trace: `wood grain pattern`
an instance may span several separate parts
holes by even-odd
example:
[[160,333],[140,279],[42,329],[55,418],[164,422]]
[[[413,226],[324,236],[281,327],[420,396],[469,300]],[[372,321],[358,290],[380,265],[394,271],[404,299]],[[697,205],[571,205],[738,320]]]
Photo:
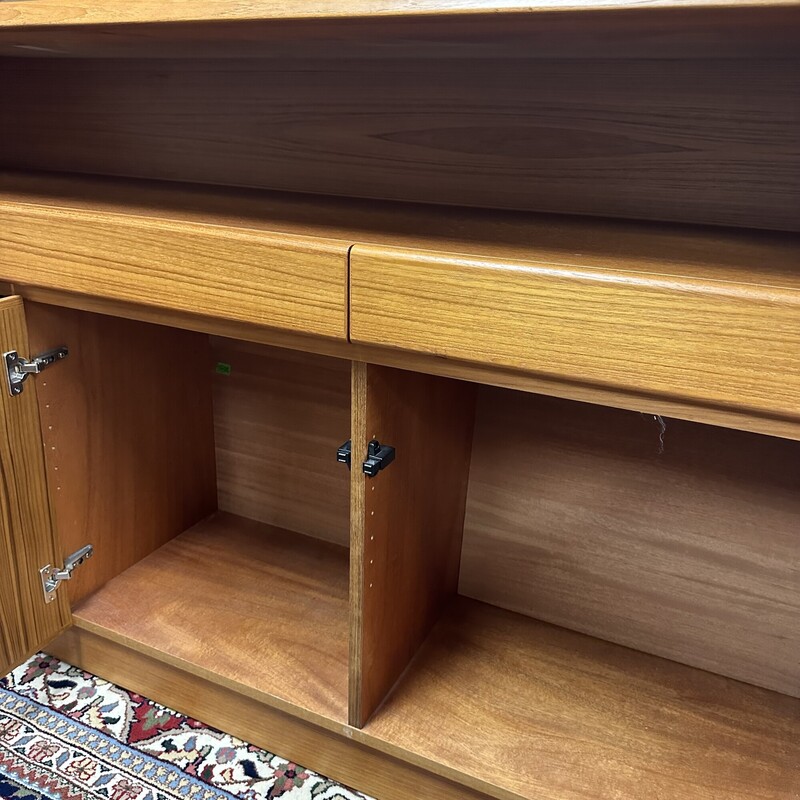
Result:
[[[0,394],[0,471],[3,475],[0,484],[0,673],[4,674],[48,642],[71,622],[71,616],[66,594],[62,589],[50,605],[44,601],[39,569],[47,565],[63,566],[63,554],[52,515],[48,494],[35,379],[28,378],[22,394],[12,398],[3,379]],[[24,308],[21,298],[13,296],[0,299],[0,353],[16,350],[26,358],[30,355]]]
[[230,365],[230,374],[216,374],[214,381],[214,408],[219,504],[221,510],[347,546],[349,542],[349,473],[335,458],[337,448],[350,437],[350,361],[266,347],[227,339],[213,340],[213,360]]
[[[266,18],[320,18],[380,16],[479,14],[500,14],[522,11],[533,13],[556,10],[567,12],[584,12],[597,9],[611,12],[638,7],[648,9],[682,9],[688,6],[707,10],[728,9],[736,6],[735,0],[604,0],[539,0],[535,3],[524,0],[424,0],[357,0],[344,6],[334,0],[307,0],[303,3],[265,2],[236,2],[232,0],[141,0],[134,5],[116,0],[94,0],[90,2],[76,2],[72,0],[51,0],[43,5],[11,0],[0,9],[0,22],[9,27],[68,25],[126,24],[164,22],[191,22],[238,19],[250,22]],[[764,9],[796,6],[795,0],[750,0],[742,5]]]
[[39,411],[42,419],[48,479],[64,552],[71,553],[88,543],[95,545],[94,557],[67,585],[73,605],[216,509],[214,441],[211,395],[211,357],[208,336],[96,314],[32,303],[27,306],[31,346],[37,353],[65,343],[71,351],[67,359],[38,379]]
[[70,628],[48,647],[48,651],[70,663],[242,739],[382,800],[406,800],[422,796],[427,800],[485,800],[486,795],[474,792],[386,755],[362,742],[356,743],[354,737],[364,738],[360,731],[342,726],[336,733],[305,722],[226,688],[79,628]]
[[[587,270],[610,269],[642,275],[687,277],[693,282],[755,283],[763,287],[800,290],[800,275],[796,268],[800,246],[797,235],[522,214],[318,198],[295,195],[180,187],[136,181],[11,174],[0,174],[0,196],[4,203],[73,208],[103,214],[130,213],[209,225],[240,226],[282,234],[341,240],[472,255],[514,263],[531,259],[558,264],[573,263]],[[30,299],[287,347],[580,400],[800,439],[800,420],[758,415],[738,406],[720,407],[641,391],[631,386],[617,387],[552,375],[526,373],[493,363],[479,363],[364,344],[349,344],[291,331],[266,328],[245,320],[228,320],[172,309],[67,292],[51,287],[32,286],[23,282],[14,289]]]
[[[715,281],[751,281],[780,288],[800,288],[797,266],[800,242],[797,234],[525,213],[510,211],[363,200],[107,177],[32,173],[0,170],[0,204],[24,209],[31,205],[57,212],[67,209],[103,216],[110,215],[194,223],[207,227],[240,228],[274,234],[290,243],[297,237],[362,244],[472,255],[511,262],[534,261],[662,275],[671,274]],[[128,302],[145,302],[141,297]]]
[[459,586],[462,594],[582,632],[800,697],[800,530],[800,443],[667,419],[660,453],[660,425],[650,416],[498,390],[482,390],[479,395]]
[[351,340],[494,364],[575,380],[726,407],[738,407],[763,415],[797,420],[800,409],[800,291],[751,282],[715,282],[668,274],[660,275],[584,268],[580,263],[549,264],[516,262],[356,245],[351,256]]
[[[10,169],[76,171],[409,201],[794,230],[800,230],[800,158],[793,143],[800,121],[800,61],[752,59],[623,60],[507,59],[323,59],[312,56],[299,60],[107,60],[17,60],[6,64],[0,102],[9,120],[3,127],[0,165]],[[58,119],[58,136],[53,136],[52,119]]]
[[251,230],[227,228],[127,215],[114,215],[66,209],[23,207],[12,202],[0,204],[0,248],[3,277],[72,291],[234,319],[244,319],[279,328],[343,338],[345,333],[346,250],[340,243],[267,235]]
[[364,730],[392,750],[405,749],[417,762],[437,762],[440,774],[459,774],[465,784],[506,800],[521,798],[541,800],[654,797],[666,800],[792,800],[800,790],[800,702],[786,697],[463,599],[434,631],[401,684]]
[[460,2],[398,2],[316,3],[170,2],[97,2],[77,4],[62,0],[45,4],[4,0],[0,8],[0,53],[19,56],[157,57],[167,55],[219,57],[311,57],[323,53],[345,57],[382,54],[406,57],[488,57],[630,57],[673,58],[697,55],[706,57],[785,56],[796,54],[798,8],[793,0],[702,1],[636,0],[520,3]]
[[[357,363],[354,367],[353,393],[352,458],[351,620],[353,641],[350,680],[350,724],[363,725],[405,669],[457,586],[474,410],[474,390],[470,385],[404,371]],[[396,447],[396,460],[374,478],[366,478],[359,469],[372,438]]]
[[655,414],[792,439],[800,440],[800,421],[758,416],[738,409],[722,409],[641,393],[561,380],[552,377],[531,374],[487,364],[479,364],[375,346],[335,341],[301,334],[277,331],[250,324],[233,322],[169,310],[156,310],[143,305],[113,301],[17,284],[14,290],[24,298],[44,303],[91,311],[229,337],[235,337],[248,341],[346,359],[350,359],[539,394]]
[[347,552],[344,548],[221,512],[174,539],[106,585],[74,609],[75,624],[157,659],[172,664],[271,706],[338,731],[347,716],[347,581]]

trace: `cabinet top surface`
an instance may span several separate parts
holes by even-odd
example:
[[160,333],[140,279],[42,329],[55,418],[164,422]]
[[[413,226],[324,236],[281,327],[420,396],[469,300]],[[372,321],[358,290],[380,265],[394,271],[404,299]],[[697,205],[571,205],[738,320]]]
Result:
[[501,2],[489,0],[357,0],[344,4],[336,0],[304,0],[289,2],[274,0],[259,2],[240,0],[146,0],[134,3],[111,0],[78,3],[73,0],[11,0],[0,5],[0,27],[72,25],[134,24],[160,22],[234,21],[312,19],[348,19],[402,16],[477,15],[595,12],[704,9],[719,11],[727,9],[786,7],[798,7],[797,0],[581,0],[538,0],[534,3],[523,0],[505,0]]
[[635,55],[647,57],[796,58],[800,7],[798,0],[541,0],[354,0],[345,4],[337,0],[141,0],[132,3],[119,0],[12,0],[0,3],[0,55],[20,56],[123,57],[230,57],[309,58],[327,52],[348,58],[366,56],[417,57],[585,58],[592,53],[613,59]]

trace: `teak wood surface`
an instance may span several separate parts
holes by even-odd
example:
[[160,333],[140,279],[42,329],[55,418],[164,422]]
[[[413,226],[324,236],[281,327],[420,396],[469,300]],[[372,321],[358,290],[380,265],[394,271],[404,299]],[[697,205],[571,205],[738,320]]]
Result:
[[187,223],[125,214],[92,213],[84,210],[24,207],[14,203],[0,203],[0,250],[5,278],[11,281],[23,280],[81,293],[96,294],[120,300],[138,301],[157,307],[170,307],[233,319],[257,321],[268,326],[344,339],[346,332],[346,248],[339,242],[261,233],[253,230]]
[[733,281],[617,270],[588,268],[580,257],[558,263],[514,261],[356,244],[351,253],[351,337],[352,341],[415,350],[436,355],[497,365],[725,407],[741,407],[759,415],[797,419],[800,414],[800,291],[795,285],[785,289],[752,275]]
[[437,771],[504,800],[585,800],[656,797],[672,800],[793,800],[800,790],[800,701],[461,598],[435,629],[398,687],[365,728],[364,734],[383,743],[388,752],[404,752],[413,763],[428,763]]
[[156,56],[273,57],[301,58],[320,54],[416,56],[487,56],[584,58],[589,55],[673,58],[696,55],[722,57],[789,56],[796,52],[798,8],[794,0],[547,0],[532,3],[471,0],[410,2],[406,0],[362,0],[345,4],[332,0],[317,2],[240,2],[236,0],[138,0],[134,3],[115,0],[79,3],[69,0],[36,3],[4,0],[0,7],[0,53],[18,56],[152,57]]
[[[474,387],[447,379],[356,362],[353,366],[353,389],[351,500],[351,588],[350,724],[361,727],[381,702],[410,662],[457,587],[474,411]],[[396,447],[396,460],[371,479],[360,471],[371,439]]]
[[72,579],[62,589],[73,605],[212,512],[217,508],[211,390],[211,354],[207,335],[35,303],[28,303],[27,312],[32,351],[42,352],[62,344],[69,346],[69,357],[36,380],[50,493],[64,555],[90,543],[96,548],[92,560],[74,572]]
[[523,11],[529,14],[551,11],[584,12],[596,9],[609,13],[635,8],[647,10],[696,8],[710,12],[734,8],[738,5],[763,10],[783,7],[794,8],[797,0],[746,0],[738,3],[734,0],[616,0],[493,0],[357,0],[344,6],[336,0],[304,0],[300,2],[216,0],[140,0],[135,5],[121,0],[96,0],[80,2],[73,0],[53,0],[37,4],[11,0],[3,6],[0,21],[7,27],[74,25],[123,24],[166,22],[188,22],[273,19],[388,17],[472,14],[508,14]]
[[[278,238],[308,237],[343,242],[343,253],[354,243],[369,243],[387,249],[434,251],[457,271],[461,262],[473,258],[495,265],[527,264],[535,257],[537,268],[563,273],[566,266],[601,283],[604,276],[617,280],[624,294],[626,277],[642,287],[642,294],[670,307],[679,306],[684,288],[703,288],[712,302],[730,308],[747,307],[747,297],[761,298],[768,308],[783,308],[764,298],[795,297],[800,287],[797,265],[800,243],[796,235],[639,223],[591,220],[505,212],[439,208],[224,190],[215,191],[129,181],[7,174],[0,179],[2,205],[24,210],[30,203],[41,210],[65,208],[102,215],[127,215],[211,226],[245,227],[253,231],[269,231]],[[33,299],[294,348],[570,398],[800,439],[799,415],[770,416],[737,401],[723,405],[642,390],[634,385],[590,380],[505,367],[494,359],[482,363],[357,343],[348,344],[303,333],[255,325],[252,321],[223,319],[191,311],[147,305],[146,298],[116,301],[93,287],[94,294],[79,294],[50,286],[30,285],[35,276],[25,269],[16,290]],[[736,326],[723,332],[718,346],[728,353],[737,343]],[[742,343],[747,355],[770,337],[765,326],[756,341]],[[663,328],[666,348],[680,349],[682,338]],[[776,401],[784,408],[793,386],[790,382],[776,392]],[[639,350],[640,359],[649,359],[653,372],[658,353]],[[358,302],[358,274],[353,275],[353,302]],[[693,297],[694,307],[705,302],[702,294]],[[791,312],[789,318],[788,341],[792,338]],[[753,324],[753,313],[747,313],[744,321]],[[726,299],[726,288],[739,296]],[[691,381],[692,373],[687,371],[682,380]],[[354,260],[363,245],[356,244]]]
[[133,649],[248,695],[252,699],[337,731],[347,720],[348,633],[348,557],[346,548],[221,512],[191,528],[121,574],[74,608],[75,624]]
[[461,594],[621,644],[800,697],[800,443],[665,418],[663,429],[653,416],[484,387],[479,391],[460,575]]
[[[657,59],[650,54],[635,60],[616,59],[613,52],[594,59],[533,58],[354,58],[350,52],[328,60],[313,52],[297,60],[119,59],[104,60],[18,59],[1,63],[0,114],[7,118],[0,132],[0,166],[13,169],[66,171],[419,202],[793,230],[800,230],[800,164],[794,135],[800,124],[800,59]],[[796,54],[800,52],[800,11],[798,7]]]
[[[21,394],[11,397],[4,374],[0,383],[0,473],[2,477],[0,484],[0,674],[5,674],[61,631],[71,620],[69,605],[63,586],[56,594],[56,600],[49,604],[45,603],[39,571],[43,566],[63,567],[63,556],[49,502],[35,377],[28,376]],[[22,298],[13,296],[0,299],[0,353],[16,350],[24,359],[31,357]],[[57,362],[51,369],[57,370],[61,363]]]
[[350,437],[350,361],[286,350],[216,337],[212,341],[213,360],[230,368],[229,374],[217,372],[214,377],[214,414],[219,510],[348,546],[350,533],[349,476],[346,468],[335,460],[336,449]]
[[[41,332],[70,319],[79,354],[58,393],[57,367],[39,380],[45,430],[39,430],[34,393],[17,413],[5,398],[7,445],[0,441],[0,581],[0,655],[19,659],[69,620],[65,591],[44,623],[26,598],[32,547],[44,547],[60,563],[43,477],[47,466],[56,511],[72,540],[97,529],[106,558],[71,590],[84,599],[54,650],[78,664],[265,746],[388,800],[424,795],[435,800],[593,800],[598,797],[722,800],[794,800],[800,793],[800,701],[531,619],[533,614],[789,692],[798,692],[796,444],[669,421],[661,454],[652,425],[641,441],[621,412],[582,408],[573,422],[566,403],[484,389],[471,465],[473,388],[441,374],[800,439],[800,238],[765,230],[798,230],[800,1],[644,0],[501,2],[482,0],[299,0],[0,2],[0,53],[41,58],[0,58],[0,168],[107,173],[155,182],[10,174],[0,177],[0,279],[29,299],[318,353],[279,356],[255,345],[228,344],[235,382],[221,383],[204,336],[51,308],[38,310]],[[345,548],[318,538],[342,541],[347,474],[316,451],[302,471],[302,447],[336,447],[348,396],[344,371],[325,356],[352,360],[351,554]],[[762,228],[761,232],[396,204],[382,199]],[[398,460],[371,482],[357,472],[369,438],[396,445]],[[263,521],[218,513],[151,551],[214,506],[215,438],[221,505]],[[114,388],[97,388],[104,361],[115,349],[134,358],[112,370]],[[18,299],[0,303],[0,330],[24,328]],[[110,502],[90,503],[94,476],[127,517],[118,531]],[[524,612],[517,614],[456,597],[460,558],[462,590]],[[189,182],[284,190],[287,195],[185,186]],[[159,356],[177,362],[164,387],[137,386],[158,379]],[[138,434],[113,469],[102,461]],[[167,424],[164,464],[152,438]],[[367,201],[298,196],[296,192],[359,196]],[[467,539],[460,543],[469,477]],[[79,368],[99,371],[81,387]]]
[[306,335],[278,331],[260,326],[164,309],[157,310],[141,304],[128,303],[34,286],[16,284],[8,290],[33,301],[213,334],[261,344],[360,361],[512,389],[635,411],[651,415],[655,414],[796,440],[800,439],[800,420],[768,417],[753,414],[742,408],[722,408],[655,395],[613,388],[590,383],[568,381],[555,377],[499,367],[494,364],[469,362],[377,346],[335,341]]

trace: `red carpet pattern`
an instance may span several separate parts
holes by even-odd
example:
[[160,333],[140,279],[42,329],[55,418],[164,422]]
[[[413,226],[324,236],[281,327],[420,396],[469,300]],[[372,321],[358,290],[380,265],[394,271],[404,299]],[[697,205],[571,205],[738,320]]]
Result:
[[44,654],[39,654],[0,681],[0,800],[182,800],[273,800],[371,800],[362,795],[301,767]]

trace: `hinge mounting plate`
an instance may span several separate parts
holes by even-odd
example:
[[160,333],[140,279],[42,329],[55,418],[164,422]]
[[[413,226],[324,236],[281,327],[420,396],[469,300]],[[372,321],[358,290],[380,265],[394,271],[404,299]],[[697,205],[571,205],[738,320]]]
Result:
[[56,591],[62,582],[70,579],[75,568],[79,566],[93,556],[93,545],[85,545],[65,559],[63,569],[57,569],[48,564],[39,570],[45,602],[49,604],[56,599]]
[[39,355],[29,360],[20,356],[16,350],[8,351],[3,354],[8,388],[11,396],[17,396],[22,393],[24,383],[30,375],[39,373],[54,363],[67,357],[69,349],[65,346],[60,346]]

